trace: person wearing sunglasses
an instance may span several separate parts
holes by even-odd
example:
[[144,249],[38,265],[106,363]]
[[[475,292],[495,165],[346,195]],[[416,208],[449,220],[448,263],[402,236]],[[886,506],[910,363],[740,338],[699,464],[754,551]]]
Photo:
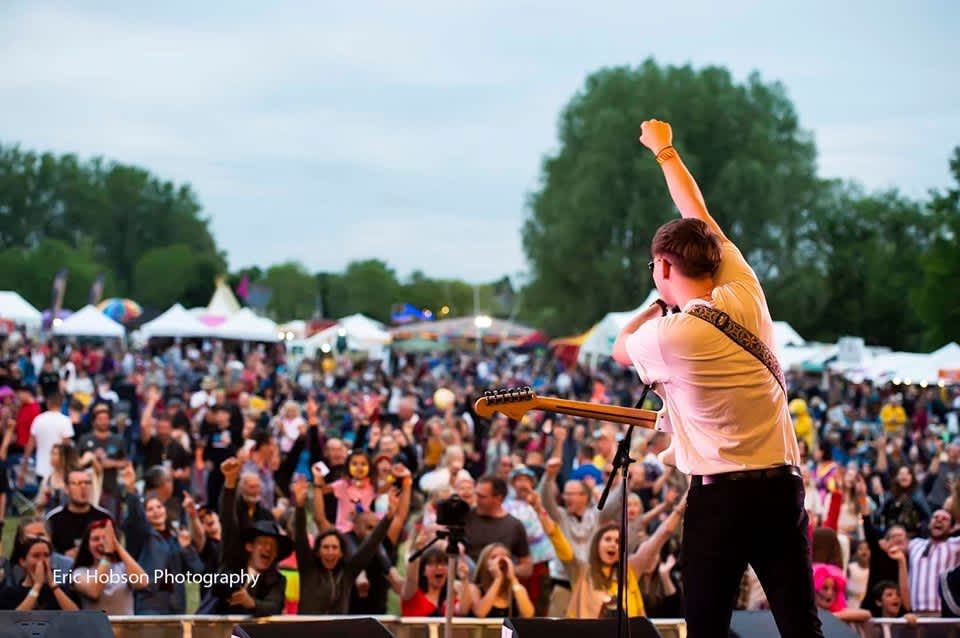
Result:
[[754,568],[767,595],[781,636],[822,637],[813,591],[799,448],[788,408],[784,378],[774,354],[773,326],[763,289],[754,271],[708,211],[702,194],[673,144],[673,130],[667,122],[648,120],[642,124],[640,142],[652,151],[663,172],[671,196],[682,217],[662,225],[653,236],[649,268],[660,299],[626,323],[614,344],[613,358],[622,364],[635,367],[643,383],[651,387],[665,402],[657,428],[672,433],[671,445],[661,453],[661,461],[691,475],[681,552],[684,557],[683,579],[688,637],[726,636],[739,583],[748,563]]

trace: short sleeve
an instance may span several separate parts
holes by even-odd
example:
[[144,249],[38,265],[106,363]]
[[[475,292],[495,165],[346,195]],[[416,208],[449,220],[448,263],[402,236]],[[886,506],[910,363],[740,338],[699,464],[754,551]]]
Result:
[[75,434],[74,428],[72,423],[67,417],[62,421],[63,425],[61,435],[61,436],[65,438],[74,438]]
[[658,318],[647,322],[641,325],[638,330],[628,337],[626,343],[626,350],[643,383],[648,384],[668,382],[668,369],[660,346],[659,333],[659,326],[662,320]]
[[739,249],[731,241],[727,240],[721,243],[721,263],[714,277],[715,286],[721,286],[732,283],[742,283],[759,287],[759,281],[755,273],[746,260]]

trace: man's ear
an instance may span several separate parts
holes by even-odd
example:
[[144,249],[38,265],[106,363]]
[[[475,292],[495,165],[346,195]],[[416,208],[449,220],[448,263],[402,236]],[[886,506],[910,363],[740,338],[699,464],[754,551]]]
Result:
[[252,553],[254,549],[254,544],[250,542],[249,542],[244,545],[245,550],[249,553]]

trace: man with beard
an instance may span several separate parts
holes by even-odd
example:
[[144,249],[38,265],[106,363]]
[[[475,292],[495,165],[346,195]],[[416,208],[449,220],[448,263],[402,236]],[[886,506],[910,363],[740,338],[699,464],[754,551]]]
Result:
[[258,475],[251,472],[243,472],[240,476],[235,510],[239,526],[243,529],[251,526],[260,521],[274,521],[271,511],[264,505],[262,497],[262,484]]
[[938,588],[940,584],[940,575],[960,565],[960,537],[949,537],[954,523],[952,515],[948,511],[941,509],[934,513],[928,525],[929,537],[925,539],[917,538],[911,540],[908,547],[909,567],[910,600],[913,611],[919,615],[931,615],[940,616],[941,604]]
[[222,585],[214,585],[199,606],[197,614],[250,614],[257,617],[281,614],[284,602],[286,580],[277,567],[277,563],[293,551],[293,541],[282,532],[273,521],[259,521],[249,527],[240,527],[233,504],[240,475],[240,462],[232,456],[221,464],[220,470],[224,479],[220,509],[223,514],[223,534],[224,540],[220,574],[245,574],[256,578],[254,582],[247,581],[237,589]]

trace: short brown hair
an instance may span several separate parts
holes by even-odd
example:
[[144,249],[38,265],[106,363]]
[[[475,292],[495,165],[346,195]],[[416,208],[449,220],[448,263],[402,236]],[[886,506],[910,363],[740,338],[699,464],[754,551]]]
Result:
[[689,218],[674,220],[663,225],[658,229],[652,241],[651,250],[652,255],[666,257],[672,266],[678,268],[683,275],[692,278],[701,278],[713,275],[719,266],[721,259],[721,247],[719,238],[709,228],[705,222],[699,219]]

